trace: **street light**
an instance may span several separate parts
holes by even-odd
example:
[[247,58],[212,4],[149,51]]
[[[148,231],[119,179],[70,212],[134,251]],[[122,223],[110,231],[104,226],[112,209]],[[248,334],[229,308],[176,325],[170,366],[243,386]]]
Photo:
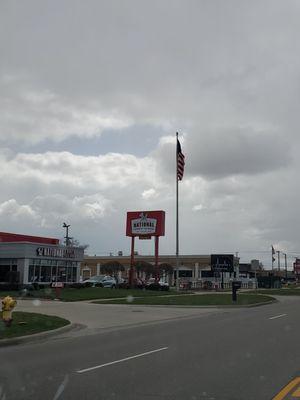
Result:
[[63,238],[65,238],[65,242],[66,246],[69,246],[70,244],[70,239],[71,239],[73,238],[69,237],[69,228],[71,225],[64,222],[62,226],[66,229],[66,236]]

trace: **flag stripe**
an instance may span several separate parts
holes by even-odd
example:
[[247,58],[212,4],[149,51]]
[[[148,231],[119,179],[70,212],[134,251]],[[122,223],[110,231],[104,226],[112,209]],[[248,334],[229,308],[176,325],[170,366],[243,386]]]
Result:
[[177,179],[181,181],[183,177],[184,171],[185,161],[185,157],[181,150],[181,146],[179,141],[177,138]]

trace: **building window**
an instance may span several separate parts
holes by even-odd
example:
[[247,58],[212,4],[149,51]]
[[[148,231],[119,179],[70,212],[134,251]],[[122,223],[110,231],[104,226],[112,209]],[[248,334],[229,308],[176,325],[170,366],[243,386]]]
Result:
[[51,266],[41,266],[41,269],[40,282],[51,282]]
[[0,282],[6,282],[8,281],[8,277],[10,270],[10,265],[1,265],[0,268]]
[[180,277],[185,278],[192,278],[192,270],[179,270],[179,277],[182,278]]

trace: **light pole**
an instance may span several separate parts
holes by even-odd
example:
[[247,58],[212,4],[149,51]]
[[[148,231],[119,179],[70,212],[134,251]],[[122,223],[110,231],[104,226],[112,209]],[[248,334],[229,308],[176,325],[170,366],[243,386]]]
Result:
[[64,222],[63,224],[63,228],[67,229],[66,230],[66,236],[64,237],[65,239],[65,245],[68,246],[70,245],[70,239],[71,239],[73,238],[69,237],[69,227],[71,226],[69,223],[69,225]]

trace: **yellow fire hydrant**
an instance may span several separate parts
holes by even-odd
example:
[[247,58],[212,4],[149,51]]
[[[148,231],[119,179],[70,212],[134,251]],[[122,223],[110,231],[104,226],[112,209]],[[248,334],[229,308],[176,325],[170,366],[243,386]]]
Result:
[[13,297],[7,296],[2,300],[2,317],[3,321],[7,327],[10,327],[13,319],[12,316],[12,311],[16,305],[17,303],[17,301],[12,298]]

